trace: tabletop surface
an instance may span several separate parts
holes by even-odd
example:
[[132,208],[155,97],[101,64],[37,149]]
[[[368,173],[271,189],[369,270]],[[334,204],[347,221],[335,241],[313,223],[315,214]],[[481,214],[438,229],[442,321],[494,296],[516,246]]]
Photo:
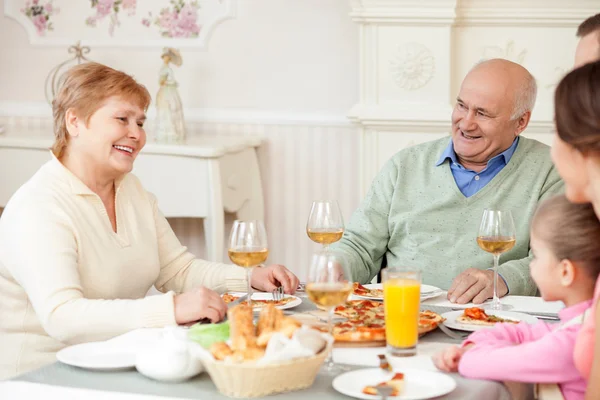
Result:
[[[217,391],[208,374],[204,372],[190,380],[180,383],[162,383],[147,378],[133,369],[124,371],[102,372],[85,370],[58,362],[20,376],[15,380],[75,388],[141,394],[186,399],[208,398],[213,399],[228,399]],[[456,374],[451,374],[457,383],[457,388],[451,393],[438,399],[468,399],[509,400],[511,396],[504,385],[496,382],[466,379]],[[334,377],[318,374],[312,387],[305,390],[274,395],[268,397],[274,400],[283,399],[290,400],[311,398],[326,399],[347,399],[348,397],[339,393],[333,389],[332,384]],[[375,363],[376,353],[385,352],[383,348],[375,349],[368,348],[364,349],[335,349],[334,358],[343,362],[360,363],[368,365],[348,365],[352,369],[366,368]],[[420,349],[434,346],[441,347],[441,343],[454,344],[460,343],[438,330],[420,339]],[[409,367],[418,368],[420,363],[431,363],[428,355],[400,359]],[[293,310],[300,312],[309,311],[315,307],[304,297],[303,303]],[[423,306],[422,307],[438,312],[448,311],[448,309]],[[361,355],[348,361],[349,355],[357,353]]]

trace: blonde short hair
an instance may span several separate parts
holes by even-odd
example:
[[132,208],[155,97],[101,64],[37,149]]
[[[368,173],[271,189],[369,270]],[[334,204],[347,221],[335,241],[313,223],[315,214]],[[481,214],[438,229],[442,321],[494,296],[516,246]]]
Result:
[[75,66],[68,70],[62,78],[62,82],[57,95],[52,103],[54,126],[55,141],[51,149],[54,155],[59,159],[63,156],[68,144],[69,135],[66,126],[66,114],[69,109],[73,109],[78,116],[84,120],[87,126],[91,117],[103,104],[110,97],[117,96],[134,103],[146,111],[151,101],[151,97],[145,86],[137,83],[133,77],[125,73],[98,63],[90,62]]

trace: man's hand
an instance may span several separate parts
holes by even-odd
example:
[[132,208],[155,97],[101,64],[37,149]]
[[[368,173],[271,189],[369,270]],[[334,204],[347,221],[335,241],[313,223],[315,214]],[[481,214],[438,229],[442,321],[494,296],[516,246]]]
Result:
[[285,294],[294,294],[299,284],[299,279],[290,271],[282,265],[275,264],[270,266],[254,268],[252,272],[251,284],[253,288],[266,292],[270,292],[279,286],[283,286]]
[[[448,292],[448,300],[453,303],[461,304],[465,304],[471,301],[476,304],[482,303],[489,298],[493,298],[493,280],[494,274],[493,270],[481,270],[473,268],[469,268],[457,276],[454,280]],[[498,284],[497,291],[499,297],[505,296],[509,291],[503,279],[498,276]]]

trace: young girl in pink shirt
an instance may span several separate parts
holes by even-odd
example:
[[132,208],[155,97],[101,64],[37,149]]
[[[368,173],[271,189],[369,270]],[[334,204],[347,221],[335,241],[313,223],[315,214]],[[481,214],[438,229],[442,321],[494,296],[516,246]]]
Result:
[[531,246],[533,258],[530,264],[531,275],[545,301],[562,301],[566,307],[559,312],[560,323],[539,322],[531,325],[526,323],[512,324],[499,324],[492,328],[473,333],[460,347],[452,346],[434,357],[434,362],[439,369],[449,372],[457,372],[469,378],[532,383],[556,383],[566,400],[584,399],[586,382],[574,365],[573,354],[576,337],[586,312],[591,305],[595,282],[600,271],[600,252],[597,247],[600,242],[600,224],[591,205],[570,203],[563,194],[543,202],[536,212],[531,225]]

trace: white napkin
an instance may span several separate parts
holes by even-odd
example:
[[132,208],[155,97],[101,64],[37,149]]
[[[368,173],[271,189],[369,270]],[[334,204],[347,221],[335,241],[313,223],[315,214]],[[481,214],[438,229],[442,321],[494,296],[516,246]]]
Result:
[[138,349],[136,359],[136,369],[142,374],[155,380],[167,382],[180,382],[190,378],[198,374],[203,370],[201,362],[191,353],[191,345],[187,338],[186,330],[176,327],[165,327],[162,331],[162,335]]
[[307,327],[302,327],[294,333],[291,339],[280,333],[275,333],[270,339],[267,345],[264,356],[256,362],[261,365],[288,360],[313,356],[328,344],[327,336],[328,336]]

